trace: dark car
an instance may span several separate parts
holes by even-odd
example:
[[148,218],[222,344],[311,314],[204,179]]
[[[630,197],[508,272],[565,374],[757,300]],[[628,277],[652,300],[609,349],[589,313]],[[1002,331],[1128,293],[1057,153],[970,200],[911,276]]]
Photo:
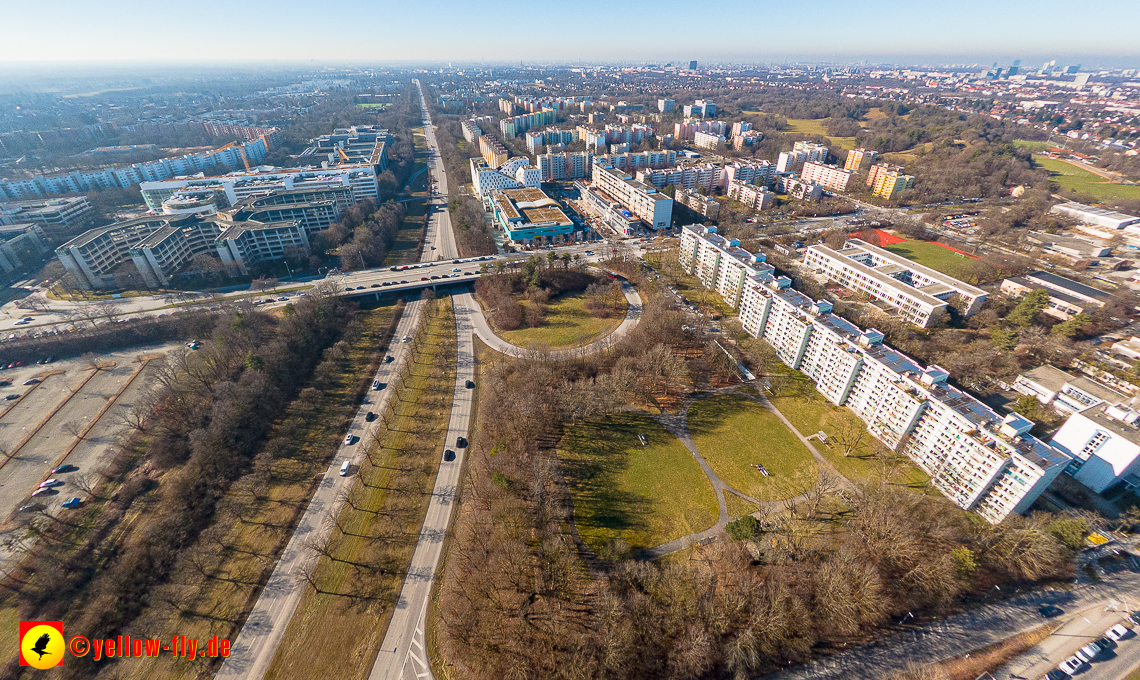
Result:
[[444,451],[444,461],[449,462],[455,460],[455,452],[449,449]]
[[392,285],[392,282],[386,281],[385,281],[380,285],[384,286],[388,286]]
[[1094,641],[1093,644],[1098,647],[1104,652],[1111,651],[1117,647],[1117,643],[1106,636]]
[[384,363],[391,363],[394,359],[395,358],[391,355],[387,355],[384,359]]
[[10,394],[5,397],[5,400],[9,400],[10,401],[15,400],[20,398],[20,394]]
[[365,286],[361,285],[356,287],[356,290],[361,290],[365,289]]
[[11,386],[11,383],[12,384],[10,380],[0,380],[0,387],[4,387]]
[[355,290],[351,287],[346,287],[345,290],[351,292],[353,290]]
[[472,389],[475,387],[475,383],[471,380],[467,380],[465,383],[465,387],[468,389]]
[[1053,618],[1064,613],[1064,610],[1054,605],[1046,605],[1038,609],[1040,615],[1045,618]]
[[454,259],[452,263],[455,264],[457,264],[461,262],[459,259]]
[[467,447],[468,443],[465,437],[459,436],[461,437],[457,437],[456,444],[457,448],[463,448]]
[[366,422],[370,422],[375,421],[377,417],[375,413],[373,412],[367,412],[366,415]]
[[377,288],[381,287],[381,285],[377,283],[375,283],[370,285],[370,288]]
[[433,275],[429,278],[432,280],[437,280],[441,277],[437,275]]
[[1072,677],[1067,673],[1058,669],[1052,669],[1045,675],[1045,680],[1067,680]]
[[75,471],[79,469],[77,466],[69,464],[65,464],[54,468],[51,470],[50,474],[64,473],[71,472]]

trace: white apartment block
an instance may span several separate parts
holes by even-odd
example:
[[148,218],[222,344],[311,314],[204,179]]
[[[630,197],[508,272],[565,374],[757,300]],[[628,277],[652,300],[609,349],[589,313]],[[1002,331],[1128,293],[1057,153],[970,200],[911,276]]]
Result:
[[612,167],[623,170],[634,171],[640,168],[668,168],[677,165],[677,152],[673,150],[664,150],[660,151],[630,152],[614,153],[593,157],[593,163],[605,167]]
[[726,139],[723,135],[709,132],[703,132],[699,131],[694,134],[694,143],[697,147],[713,150],[717,148],[719,144],[725,143]]
[[804,181],[811,182],[836,191],[845,192],[853,174],[853,171],[844,169],[837,166],[809,161],[804,163],[801,176]]
[[636,215],[650,228],[654,230],[668,228],[671,220],[673,199],[660,193],[653,187],[636,180],[628,173],[612,168],[600,168],[595,165],[592,175],[593,183],[623,205],[632,213]]
[[738,201],[755,210],[765,210],[775,205],[775,194],[764,186],[734,181],[729,184],[727,195],[730,199]]
[[777,170],[776,165],[766,160],[748,162],[736,161],[725,165],[723,169],[721,190],[725,191],[733,181],[747,184],[761,184],[770,186],[775,183]]
[[794,143],[793,150],[803,152],[807,154],[806,161],[811,162],[825,163],[830,152],[828,147],[822,144],[804,141],[799,141]]
[[[769,343],[784,364],[804,372],[833,404],[849,406],[867,425],[869,432],[893,450],[901,450],[932,477],[933,484],[963,509],[975,511],[991,522],[999,522],[1011,513],[1023,513],[1069,463],[1069,455],[1027,434],[1033,423],[1013,414],[1003,418],[977,400],[947,384],[947,372],[934,365],[923,370],[916,362],[882,344],[883,335],[874,329],[863,330],[832,313],[830,302],[813,300],[791,288],[788,278],[773,278],[771,271],[744,277],[742,287],[725,286],[726,302],[738,306],[744,331]],[[711,266],[721,267],[717,255],[730,248],[697,227],[684,227],[678,260],[711,288]],[[730,258],[736,262],[747,261],[747,252]]]
[[793,151],[791,152],[781,152],[778,157],[777,166],[777,172],[784,173],[799,172],[802,168],[807,159],[807,153],[802,151]]
[[803,263],[814,271],[850,289],[894,306],[902,318],[919,327],[927,327],[945,312],[950,298],[957,295],[963,308],[963,315],[971,315],[979,311],[987,296],[985,291],[858,239],[850,239],[842,250],[836,251],[824,245],[813,245],[806,249]]
[[731,130],[731,136],[736,137],[752,130],[752,124],[742,121],[740,121],[733,124]]
[[687,118],[682,122],[676,123],[674,129],[674,138],[681,140],[693,140],[696,133],[701,132],[724,136],[728,130],[727,124],[722,121],[718,121],[696,120]]
[[1099,494],[1121,482],[1133,489],[1140,487],[1140,414],[1121,403],[1112,404],[1103,402],[1072,415],[1053,437],[1052,444],[1074,458],[1066,473]]
[[498,190],[528,187],[539,187],[542,180],[541,169],[530,164],[529,159],[522,157],[511,158],[497,168],[492,169],[485,159],[478,157],[469,159],[473,188],[475,194],[484,200],[494,191]]
[[692,190],[703,188],[711,192],[723,189],[724,168],[711,163],[701,164],[687,164],[665,169],[649,169],[639,170],[636,174],[638,181],[660,188],[671,184],[681,189]]
[[687,225],[682,228],[678,259],[686,272],[700,279],[705,286],[716,290],[733,309],[739,306],[745,280],[760,275],[771,278],[775,268],[766,263],[764,254],[753,254],[740,248],[738,239],[728,239],[718,234],[716,227],[706,227],[698,225]]
[[472,120],[464,120],[460,123],[462,134],[467,143],[474,143],[478,138],[482,136],[482,130],[476,121]]
[[543,181],[583,179],[589,178],[593,157],[590,152],[549,152],[535,157],[535,164]]
[[1113,404],[1127,402],[1127,396],[1103,384],[1084,376],[1074,376],[1051,365],[1043,365],[1020,374],[1015,381],[1013,387],[1019,393],[1034,397],[1044,405],[1050,405],[1056,410],[1064,414],[1073,414],[1104,403]]

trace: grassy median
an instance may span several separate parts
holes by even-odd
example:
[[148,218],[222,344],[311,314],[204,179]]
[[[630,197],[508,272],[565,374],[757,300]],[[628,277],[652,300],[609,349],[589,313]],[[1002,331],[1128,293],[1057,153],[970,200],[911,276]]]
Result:
[[433,311],[420,335],[423,339],[410,364],[411,370],[402,383],[395,380],[388,389],[396,390],[379,432],[337,521],[326,551],[309,579],[310,583],[286,631],[266,678],[320,677],[367,678],[382,642],[427,509],[447,430],[455,381],[456,339],[454,318],[449,298],[430,303]]
[[[550,298],[542,323],[535,327],[504,331],[496,330],[496,334],[511,344],[522,347],[537,347],[562,348],[583,346],[613,331],[624,320],[626,301],[622,298],[620,311],[608,317],[594,317],[585,307],[585,294],[581,292],[569,292]],[[521,301],[524,306],[530,303]]]

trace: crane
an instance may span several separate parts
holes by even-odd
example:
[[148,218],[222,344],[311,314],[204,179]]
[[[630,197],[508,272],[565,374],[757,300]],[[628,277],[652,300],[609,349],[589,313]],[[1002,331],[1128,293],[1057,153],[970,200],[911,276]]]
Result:
[[341,146],[336,147],[338,152],[341,157],[346,163],[350,163],[351,161]]

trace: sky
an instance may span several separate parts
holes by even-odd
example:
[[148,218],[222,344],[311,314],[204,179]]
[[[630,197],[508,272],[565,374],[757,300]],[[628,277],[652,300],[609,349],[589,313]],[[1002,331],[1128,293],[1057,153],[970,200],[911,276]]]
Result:
[[540,61],[544,62],[687,61],[771,62],[797,60],[849,62],[862,60],[939,63],[1001,61],[1028,57],[1102,59],[1109,65],[1140,68],[1140,15],[1135,0],[1105,0],[1089,5],[1053,0],[957,0],[938,2],[919,0],[818,0],[784,3],[731,0],[719,3],[588,0],[530,4],[468,0],[436,0],[431,3],[383,0],[202,0],[174,2],[167,0],[7,0],[3,18],[8,27],[0,44],[0,63],[59,62],[124,62],[137,63],[270,62],[363,63]]

